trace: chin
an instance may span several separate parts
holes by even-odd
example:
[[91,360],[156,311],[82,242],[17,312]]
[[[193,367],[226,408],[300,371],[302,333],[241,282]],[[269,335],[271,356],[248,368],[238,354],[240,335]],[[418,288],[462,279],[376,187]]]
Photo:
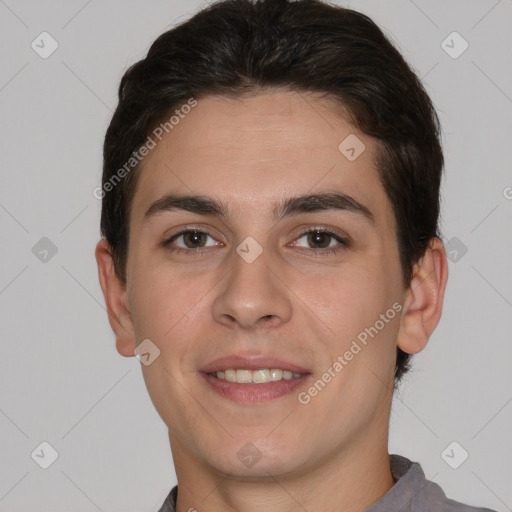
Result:
[[239,478],[247,481],[268,479],[293,473],[307,465],[308,456],[304,451],[297,453],[297,446],[304,446],[303,443],[291,443],[286,446],[276,446],[263,436],[252,442],[247,440],[249,436],[239,436],[237,442],[230,438],[229,443],[225,444],[219,453],[214,452],[221,445],[216,445],[213,449],[209,449],[204,458],[209,465],[216,471],[235,479]]

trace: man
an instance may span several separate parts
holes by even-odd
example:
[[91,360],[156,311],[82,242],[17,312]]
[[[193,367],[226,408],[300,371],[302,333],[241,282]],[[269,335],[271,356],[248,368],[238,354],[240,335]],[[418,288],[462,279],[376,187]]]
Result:
[[410,355],[422,351],[441,316],[448,262],[438,233],[439,187],[443,163],[437,117],[427,94],[402,57],[370,19],[360,13],[314,1],[272,1],[228,0],[208,7],[184,23],[158,37],[145,58],[126,71],[119,88],[119,104],[107,132],[104,147],[102,238],[96,251],[100,280],[120,355],[139,355],[149,395],[167,427],[178,481],[159,511],[307,511],[311,512],[412,510],[465,511],[483,510],[455,503],[435,484],[427,481],[419,465],[387,451],[392,392],[407,369]]

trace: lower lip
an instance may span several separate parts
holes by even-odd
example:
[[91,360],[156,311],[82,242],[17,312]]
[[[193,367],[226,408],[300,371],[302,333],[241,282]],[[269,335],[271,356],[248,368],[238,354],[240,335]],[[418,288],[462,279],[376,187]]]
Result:
[[217,378],[205,373],[200,373],[212,390],[224,397],[236,402],[243,403],[264,403],[294,392],[297,388],[303,385],[309,374],[305,374],[298,378],[287,380],[273,381],[266,383],[253,384],[232,382],[222,379]]

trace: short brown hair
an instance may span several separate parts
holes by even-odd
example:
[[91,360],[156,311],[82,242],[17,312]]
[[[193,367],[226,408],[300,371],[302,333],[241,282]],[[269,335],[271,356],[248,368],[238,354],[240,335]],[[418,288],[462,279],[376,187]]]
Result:
[[[398,245],[404,281],[408,286],[412,277],[413,266],[426,251],[430,238],[438,237],[439,191],[443,162],[438,119],[430,99],[418,78],[395,47],[371,19],[361,13],[315,0],[224,0],[211,5],[156,39],[145,58],[131,66],[122,77],[119,89],[119,103],[106,133],[104,147],[103,187],[107,184],[145,141],[154,128],[178,106],[187,102],[191,97],[198,99],[210,94],[237,96],[262,88],[285,88],[291,90],[323,93],[350,113],[350,122],[364,133],[375,138],[378,144],[377,167],[384,188],[392,205],[396,220]],[[129,215],[137,178],[136,167],[102,196],[101,233],[110,242],[117,276],[126,282],[125,269],[129,243]],[[409,355],[398,348],[395,382],[409,369]]]

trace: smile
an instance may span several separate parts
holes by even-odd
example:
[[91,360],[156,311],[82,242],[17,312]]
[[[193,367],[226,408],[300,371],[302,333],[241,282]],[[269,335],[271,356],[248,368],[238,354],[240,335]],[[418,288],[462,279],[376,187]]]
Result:
[[270,401],[288,395],[292,395],[300,387],[305,386],[307,380],[313,377],[311,371],[294,363],[271,356],[245,357],[241,355],[231,355],[214,360],[200,368],[199,373],[211,391],[225,399],[239,403],[248,404],[257,404]]
[[261,368],[263,369],[252,370],[244,369],[228,369],[224,371],[219,371],[208,374],[220,380],[225,380],[229,382],[238,383],[260,384],[264,383],[296,379],[302,377],[302,373],[292,373],[291,371],[274,368],[270,369]]

